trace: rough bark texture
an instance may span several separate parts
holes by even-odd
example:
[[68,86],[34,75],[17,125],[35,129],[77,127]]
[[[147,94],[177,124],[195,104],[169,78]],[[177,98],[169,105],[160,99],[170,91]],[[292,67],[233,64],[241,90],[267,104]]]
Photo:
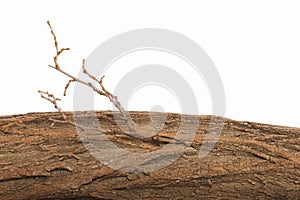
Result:
[[[146,173],[128,173],[113,169],[96,160],[84,146],[74,126],[70,124],[56,123],[52,129],[49,118],[61,119],[60,113],[30,113],[25,115],[4,116],[0,118],[0,199],[121,199],[300,199],[300,129],[248,122],[242,122],[225,119],[223,131],[216,145],[209,155],[200,159],[198,155],[198,151],[206,134],[211,116],[198,116],[200,124],[195,139],[182,156],[170,165],[157,171]],[[173,137],[179,125],[181,115],[175,114],[168,114],[163,128],[159,133],[159,139],[139,139],[123,134],[114,121],[110,111],[97,112],[97,117],[108,138],[121,148],[136,152],[146,152],[153,151],[166,145]],[[149,112],[130,112],[131,115],[136,123],[145,124],[149,123]],[[67,117],[72,118],[72,113],[66,113]]]

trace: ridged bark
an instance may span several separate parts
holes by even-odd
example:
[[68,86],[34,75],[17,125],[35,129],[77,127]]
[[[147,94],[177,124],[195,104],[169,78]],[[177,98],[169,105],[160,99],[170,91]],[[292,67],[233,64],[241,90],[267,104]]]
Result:
[[[199,116],[199,127],[195,139],[182,156],[170,165],[157,171],[146,173],[128,173],[115,170],[96,160],[85,147],[72,124],[56,123],[54,127],[49,126],[53,123],[48,118],[61,119],[60,113],[31,113],[24,115],[4,116],[0,117],[0,199],[124,199],[299,199],[300,195],[300,129],[248,122],[242,122],[225,119],[222,133],[217,143],[209,155],[201,159],[198,156],[198,151],[206,134],[211,116]],[[149,138],[145,139],[139,139],[123,134],[116,124],[110,111],[97,112],[97,118],[107,137],[121,148],[136,152],[153,151],[167,144],[174,136],[180,122],[181,115],[168,113],[166,121],[158,139]],[[149,120],[149,112],[130,112],[134,121],[139,124],[147,124]],[[67,117],[72,118],[72,113],[65,113]],[[127,126],[121,118],[118,122]]]

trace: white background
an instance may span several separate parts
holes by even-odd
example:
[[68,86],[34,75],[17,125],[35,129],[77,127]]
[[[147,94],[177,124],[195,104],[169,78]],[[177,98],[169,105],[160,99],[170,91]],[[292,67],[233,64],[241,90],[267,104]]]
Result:
[[[48,90],[60,97],[67,79],[62,75],[46,66],[51,63],[54,50],[53,41],[45,21],[50,20],[55,30],[62,47],[70,47],[71,51],[64,54],[61,59],[61,64],[69,73],[77,74],[80,68],[82,58],[86,58],[101,43],[115,35],[138,28],[158,28],[169,29],[185,35],[199,44],[209,55],[214,62],[222,79],[226,96],[226,117],[238,120],[243,120],[300,127],[300,97],[299,88],[300,84],[299,73],[300,61],[299,57],[300,49],[300,6],[299,1],[254,0],[250,1],[232,0],[206,1],[192,0],[188,1],[162,0],[143,1],[139,0],[81,1],[56,1],[52,0],[36,1],[29,0],[25,1],[1,1],[0,6],[0,65],[1,69],[0,80],[1,95],[0,102],[0,115],[5,115],[30,112],[55,111],[52,105],[40,98],[37,92],[38,89]],[[130,106],[130,110],[147,110],[151,107],[147,92],[152,92],[151,97],[155,96],[155,91],[151,90],[137,93],[133,102]],[[166,92],[160,91],[155,103],[160,102],[164,105],[174,105],[164,108],[169,112],[180,112],[179,107],[176,103],[176,99]],[[199,114],[211,114],[211,106],[204,88],[200,85],[192,88],[200,91],[197,98],[203,98]],[[110,73],[105,81],[107,88],[113,91],[113,83],[119,81],[118,73]],[[68,95],[61,104],[64,110],[72,110],[72,86]],[[143,60],[141,56],[135,56],[139,61],[132,60],[123,67],[123,71],[129,65],[133,66]],[[163,55],[150,55],[157,63],[165,61]],[[98,109],[109,109],[104,99]],[[134,102],[140,102],[144,98],[145,102],[140,104]]]

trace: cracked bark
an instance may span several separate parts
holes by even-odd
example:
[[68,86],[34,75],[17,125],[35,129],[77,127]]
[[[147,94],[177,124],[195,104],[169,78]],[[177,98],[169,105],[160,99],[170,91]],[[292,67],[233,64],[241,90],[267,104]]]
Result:
[[[197,155],[208,127],[211,116],[199,116],[199,126],[196,137],[182,156],[170,165],[157,171],[146,173],[127,173],[112,169],[96,160],[85,147],[77,133],[75,127],[70,124],[62,124],[56,123],[54,128],[49,128],[52,122],[48,118],[60,119],[61,115],[57,113],[31,113],[24,115],[4,116],[0,117],[0,199],[159,199],[283,199],[297,199],[300,195],[300,129],[296,128],[237,121],[225,119],[223,131],[216,145],[209,155],[201,159]],[[96,115],[108,138],[121,148],[136,152],[146,152],[158,149],[167,144],[173,137],[179,125],[181,115],[169,114],[163,128],[160,132],[158,140],[148,139],[139,139],[123,134],[114,121],[110,111],[102,111]],[[148,112],[131,112],[132,119],[139,124],[147,124],[149,120]],[[72,118],[72,113],[66,113],[67,117]],[[176,148],[173,152],[168,152],[169,156],[176,152]],[[121,119],[118,123],[126,124]]]

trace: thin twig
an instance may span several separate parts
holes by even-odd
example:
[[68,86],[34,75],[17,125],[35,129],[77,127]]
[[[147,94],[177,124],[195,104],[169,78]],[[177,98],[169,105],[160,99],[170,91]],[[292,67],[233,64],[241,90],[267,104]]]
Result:
[[56,98],[54,95],[49,93],[48,91],[44,92],[45,91],[38,90],[38,93],[40,93],[41,97],[47,100],[53,104],[57,110],[61,113],[64,120],[68,119],[67,118],[64,113],[63,113],[61,108],[58,106],[57,101],[61,101],[61,99],[60,98]]
[[99,80],[94,76],[88,72],[85,66],[85,59],[83,59],[82,62],[82,70],[84,74],[85,74],[93,80],[97,82],[99,82]]
[[49,20],[48,22],[47,20],[47,23],[50,29],[52,36],[53,34],[54,39],[54,43],[56,50],[56,54],[53,59],[55,64],[55,68],[59,68],[58,62],[57,62],[59,55],[61,55],[63,51],[66,51],[71,49],[69,48],[63,48],[59,50],[58,45],[57,38],[52,27]]
[[71,83],[76,81],[74,79],[70,79],[72,80],[69,80],[65,87],[64,92],[64,94],[62,95],[66,96],[67,90]]
[[54,124],[58,122],[59,123],[68,123],[75,126],[81,128],[79,129],[83,129],[83,128],[77,125],[73,122],[69,120],[62,110],[60,106],[59,108],[57,101],[61,101],[61,99],[54,96],[55,95],[48,92],[49,91],[43,92],[45,91],[38,90],[39,95],[40,93],[41,98],[45,99],[53,104],[58,111],[61,115],[63,119],[64,120],[58,120],[50,118],[48,119],[53,122],[50,127],[54,127]]
[[83,73],[87,75],[91,80],[95,81],[100,85],[101,89],[100,89],[92,83],[87,81],[82,80],[72,75],[60,68],[58,61],[58,57],[62,54],[62,52],[66,50],[70,50],[70,48],[63,48],[59,49],[58,45],[57,38],[51,25],[49,21],[47,21],[47,23],[53,36],[55,48],[56,50],[56,54],[53,58],[54,64],[54,66],[50,65],[48,65],[49,67],[54,69],[60,72],[70,78],[64,89],[64,96],[66,96],[67,90],[72,82],[78,82],[82,84],[87,86],[100,95],[105,96],[113,103],[120,112],[122,117],[126,122],[128,128],[130,132],[135,132],[135,128],[133,123],[129,115],[124,109],[121,104],[118,100],[117,96],[112,95],[109,91],[107,91],[102,82],[104,77],[103,75],[99,80],[94,76],[88,72],[85,66],[85,59],[83,59],[82,63],[82,67]]

